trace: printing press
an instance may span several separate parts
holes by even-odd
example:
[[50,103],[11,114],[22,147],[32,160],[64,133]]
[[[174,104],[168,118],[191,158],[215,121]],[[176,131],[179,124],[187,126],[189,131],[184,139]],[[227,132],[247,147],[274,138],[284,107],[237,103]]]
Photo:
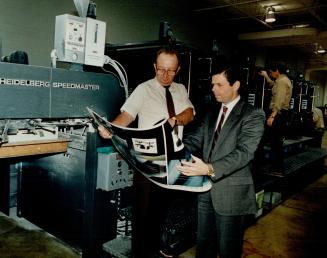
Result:
[[[124,90],[120,85],[118,78],[112,73],[103,73],[87,72],[9,63],[0,63],[0,162],[1,170],[0,187],[1,191],[0,210],[9,215],[10,203],[10,184],[13,171],[17,173],[17,214],[82,251],[83,257],[94,257],[103,242],[113,239],[116,235],[117,220],[116,189],[131,185],[128,176],[127,167],[120,167],[121,161],[115,159],[103,159],[108,169],[107,174],[115,169],[116,181],[120,182],[118,186],[111,182],[103,192],[97,185],[98,166],[99,150],[108,145],[98,135],[96,130],[93,126],[86,107],[90,107],[110,120],[118,114],[120,107],[125,99]],[[102,174],[100,180],[108,179],[108,175]],[[118,166],[125,173],[117,173]],[[113,154],[104,154],[109,156]]]

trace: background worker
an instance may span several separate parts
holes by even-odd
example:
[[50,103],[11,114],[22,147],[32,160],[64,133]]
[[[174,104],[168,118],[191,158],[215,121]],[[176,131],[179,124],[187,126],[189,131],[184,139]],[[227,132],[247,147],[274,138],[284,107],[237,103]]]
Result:
[[266,126],[265,138],[269,141],[271,146],[271,150],[272,164],[270,174],[283,177],[284,173],[283,141],[286,135],[287,125],[289,118],[289,107],[290,101],[292,94],[292,84],[290,80],[286,75],[287,69],[285,65],[280,63],[270,65],[269,74],[265,71],[260,71],[259,74],[265,78],[269,86],[272,87],[272,94],[269,107],[269,111],[268,118],[266,122],[267,128]]
[[325,131],[325,127],[323,113],[321,109],[317,107],[314,106],[312,110],[313,131],[313,135],[314,139],[313,138],[311,146],[315,147],[320,148],[322,143],[322,139]]

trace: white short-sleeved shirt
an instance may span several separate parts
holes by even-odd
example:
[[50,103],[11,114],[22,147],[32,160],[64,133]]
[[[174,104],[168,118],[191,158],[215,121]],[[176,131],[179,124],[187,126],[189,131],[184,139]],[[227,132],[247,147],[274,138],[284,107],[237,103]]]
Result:
[[[155,77],[137,86],[121,108],[121,112],[125,111],[135,118],[138,114],[138,128],[148,128],[153,126],[154,124],[163,119],[169,118],[166,101],[165,88],[161,85],[159,83]],[[172,96],[175,108],[175,113],[178,114],[188,108],[194,108],[188,97],[187,91],[184,85],[177,83],[173,82],[170,87],[170,91]]]

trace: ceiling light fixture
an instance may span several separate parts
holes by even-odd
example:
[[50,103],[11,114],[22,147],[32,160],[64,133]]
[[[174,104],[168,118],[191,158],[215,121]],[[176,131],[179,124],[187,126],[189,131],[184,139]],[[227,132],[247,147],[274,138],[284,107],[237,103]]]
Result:
[[265,22],[270,23],[274,22],[276,21],[275,14],[275,9],[271,6],[269,7],[267,7],[266,10]]
[[322,54],[324,54],[326,51],[320,44],[317,50],[317,53]]
[[314,52],[317,54],[322,54],[326,53],[326,51],[323,46],[318,43],[314,43]]
[[317,54],[325,54],[326,52],[326,51],[323,46],[316,42],[315,44],[314,42],[314,52]]

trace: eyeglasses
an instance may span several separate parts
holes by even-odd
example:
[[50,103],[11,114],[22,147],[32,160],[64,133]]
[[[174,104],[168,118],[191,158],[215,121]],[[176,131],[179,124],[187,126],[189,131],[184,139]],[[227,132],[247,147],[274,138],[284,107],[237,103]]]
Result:
[[159,75],[162,75],[166,73],[171,76],[175,75],[177,71],[177,69],[175,70],[161,68],[157,68],[156,70]]

